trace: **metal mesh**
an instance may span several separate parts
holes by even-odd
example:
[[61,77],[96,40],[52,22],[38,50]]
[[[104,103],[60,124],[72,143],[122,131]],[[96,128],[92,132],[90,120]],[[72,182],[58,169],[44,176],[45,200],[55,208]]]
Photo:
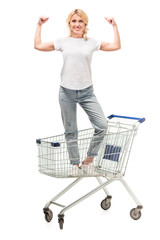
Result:
[[[102,141],[97,155],[94,159],[93,164],[88,165],[86,170],[81,169],[75,170],[78,172],[73,172],[73,166],[70,162],[67,146],[64,134],[47,138],[37,139],[39,166],[39,171],[44,174],[54,177],[66,178],[67,177],[84,177],[105,176],[109,173],[114,173],[112,174],[120,173],[124,175],[125,173],[130,152],[134,136],[136,132],[136,129],[133,125],[110,122],[108,122],[108,128],[107,132]],[[77,139],[80,158],[80,163],[85,160],[87,156],[87,152],[94,133],[94,129],[88,129],[82,130],[78,132],[78,139]],[[70,141],[70,142],[73,147],[76,141]],[[94,141],[96,141],[96,136]]]

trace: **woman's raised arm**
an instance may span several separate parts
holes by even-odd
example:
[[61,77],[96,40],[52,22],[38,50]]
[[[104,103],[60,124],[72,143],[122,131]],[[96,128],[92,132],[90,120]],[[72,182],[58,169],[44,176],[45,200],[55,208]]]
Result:
[[113,43],[111,42],[112,43],[108,42],[102,42],[101,45],[100,50],[105,51],[112,51],[119,50],[121,47],[120,37],[119,34],[116,22],[115,22],[114,18],[110,17],[106,18],[105,16],[105,19],[111,24],[112,24],[114,32],[114,41]]
[[39,19],[37,26],[37,27],[34,40],[34,48],[41,51],[53,51],[55,50],[53,42],[49,42],[43,43],[41,41],[41,32],[42,24],[43,24],[47,21],[48,21],[49,18],[44,16],[41,16]]

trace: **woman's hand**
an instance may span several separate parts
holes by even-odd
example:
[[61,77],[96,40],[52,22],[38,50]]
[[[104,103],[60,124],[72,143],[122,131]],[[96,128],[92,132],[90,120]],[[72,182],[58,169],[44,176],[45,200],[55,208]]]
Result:
[[105,18],[108,22],[114,26],[116,25],[116,23],[113,17],[105,17]]
[[49,17],[42,16],[40,17],[39,18],[38,24],[41,25],[48,21]]

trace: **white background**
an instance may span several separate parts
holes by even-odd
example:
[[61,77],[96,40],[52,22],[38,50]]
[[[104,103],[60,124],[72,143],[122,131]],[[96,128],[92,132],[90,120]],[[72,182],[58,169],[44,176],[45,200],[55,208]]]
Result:
[[[102,0],[96,1],[82,0],[78,2],[72,0],[64,1],[43,0],[27,1],[14,0],[1,3],[0,10],[1,27],[0,50],[1,65],[0,78],[0,111],[1,115],[0,132],[1,136],[0,141],[1,153],[0,196],[1,205],[0,222],[2,239],[72,239],[99,238],[132,240],[146,238],[158,239],[159,231],[158,219],[160,214],[159,201],[159,160],[159,119],[160,115],[159,106],[160,101],[158,80],[160,79],[159,66],[160,41],[159,28],[160,22],[158,0],[137,0],[133,1],[123,0]],[[92,71],[95,93],[106,115],[115,114],[147,118],[146,122],[140,125],[138,134],[135,139],[125,178],[144,206],[141,219],[135,221],[130,218],[129,211],[136,206],[124,188],[117,181],[108,187],[113,197],[112,202],[112,207],[106,212],[100,208],[100,202],[106,197],[101,190],[86,200],[65,213],[65,220],[63,232],[59,228],[57,215],[61,209],[56,206],[51,206],[54,216],[51,223],[45,222],[42,210],[46,202],[73,180],[69,179],[56,179],[38,173],[37,147],[35,142],[36,138],[46,137],[63,133],[64,129],[62,125],[58,100],[58,93],[60,81],[60,73],[62,65],[62,57],[60,52],[41,52],[34,49],[34,37],[39,15],[49,16],[49,21],[42,27],[42,41],[50,41],[60,37],[67,36],[68,32],[65,21],[70,11],[76,8],[81,8],[86,12],[89,18],[89,31],[88,36],[97,38],[104,41],[113,41],[113,29],[103,17],[113,16],[117,23],[120,34],[122,47],[120,51],[114,52],[94,52],[92,63]],[[62,204],[68,204],[97,186],[96,178],[82,180],[76,187],[59,200]],[[79,129],[90,127],[90,123],[85,113],[78,107],[78,123]]]

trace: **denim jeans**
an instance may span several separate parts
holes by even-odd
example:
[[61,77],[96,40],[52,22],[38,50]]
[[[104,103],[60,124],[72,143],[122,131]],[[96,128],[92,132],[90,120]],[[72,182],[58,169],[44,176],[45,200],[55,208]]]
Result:
[[[60,85],[59,96],[59,103],[60,103],[62,119],[65,130],[65,135],[67,146],[67,148],[71,164],[78,164],[80,163],[80,159],[77,140],[78,136],[77,121],[77,103],[82,107],[87,114],[89,118],[94,129],[94,134],[89,147],[87,154],[87,156],[97,156],[98,151],[101,143],[107,130],[107,122],[101,107],[97,100],[97,99],[93,91],[93,86],[91,86],[82,90],[73,90],[65,88],[61,86]],[[96,141],[94,137],[94,136],[96,136]]]

